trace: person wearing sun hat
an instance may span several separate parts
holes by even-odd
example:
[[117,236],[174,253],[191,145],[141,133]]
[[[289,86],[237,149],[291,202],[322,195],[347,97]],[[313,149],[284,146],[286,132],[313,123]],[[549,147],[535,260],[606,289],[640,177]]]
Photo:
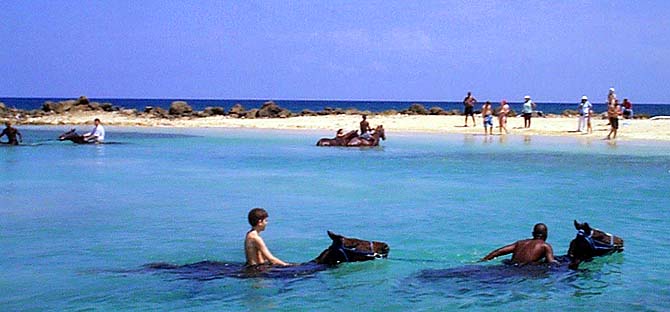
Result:
[[577,130],[578,132],[582,132],[587,125],[588,120],[590,113],[592,109],[592,104],[588,101],[588,97],[584,95],[585,96],[582,96],[578,111],[579,113],[578,129]]

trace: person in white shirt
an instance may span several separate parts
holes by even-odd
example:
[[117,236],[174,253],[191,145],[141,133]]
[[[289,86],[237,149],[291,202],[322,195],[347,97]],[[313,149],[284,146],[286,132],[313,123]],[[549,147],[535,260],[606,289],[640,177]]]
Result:
[[95,127],[89,132],[84,134],[83,136],[85,140],[98,143],[104,142],[105,136],[105,131],[104,127],[100,124],[100,119],[96,118],[94,121]]
[[592,109],[592,105],[588,100],[587,96],[583,96],[581,99],[581,103],[579,105],[579,118],[578,127],[577,131],[580,132],[584,131],[584,129],[587,125],[588,120],[590,112]]

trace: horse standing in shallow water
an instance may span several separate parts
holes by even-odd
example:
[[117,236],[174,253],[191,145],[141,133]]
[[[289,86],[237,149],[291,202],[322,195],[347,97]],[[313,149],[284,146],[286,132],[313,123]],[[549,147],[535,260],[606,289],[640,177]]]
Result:
[[323,138],[318,141],[317,140],[316,146],[346,146],[347,143],[353,138],[358,136],[357,130],[353,130],[339,138],[338,137],[334,138]]
[[151,271],[162,271],[177,274],[184,279],[207,280],[217,279],[225,277],[244,278],[253,278],[257,277],[270,278],[291,278],[308,275],[334,267],[343,262],[355,262],[368,261],[387,257],[390,249],[387,243],[375,241],[367,241],[354,238],[348,238],[328,231],[328,235],[332,240],[332,244],[312,261],[285,267],[266,264],[254,266],[249,266],[239,263],[230,263],[211,261],[205,261],[183,265],[174,265],[166,263],[152,263],[145,265],[145,269]]

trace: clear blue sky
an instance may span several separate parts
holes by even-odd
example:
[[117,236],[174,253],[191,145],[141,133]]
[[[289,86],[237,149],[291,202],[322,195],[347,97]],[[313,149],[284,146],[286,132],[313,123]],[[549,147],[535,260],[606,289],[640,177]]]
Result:
[[615,87],[620,98],[629,97],[636,103],[670,103],[670,1],[453,1],[444,2],[422,1],[120,1],[0,0],[0,97],[92,97],[155,98],[300,99],[444,101],[460,101],[469,89],[479,99],[520,101],[527,93],[540,102],[576,102],[584,93],[596,102],[604,102],[608,87]]

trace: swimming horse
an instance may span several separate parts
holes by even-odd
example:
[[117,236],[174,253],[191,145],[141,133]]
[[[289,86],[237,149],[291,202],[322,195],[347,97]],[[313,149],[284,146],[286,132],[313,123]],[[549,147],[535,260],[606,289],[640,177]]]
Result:
[[445,269],[430,269],[424,270],[419,273],[419,279],[428,280],[450,278],[474,280],[489,282],[493,281],[499,282],[501,277],[517,277],[521,275],[543,276],[550,272],[568,269],[577,270],[581,263],[590,261],[597,257],[609,255],[613,253],[623,252],[624,248],[624,241],[619,237],[591,227],[587,222],[581,223],[574,219],[574,225],[577,231],[576,237],[572,240],[567,254],[555,257],[559,264],[527,265],[516,265],[508,261],[503,260],[503,265],[469,265],[455,268]]
[[68,140],[74,142],[72,143],[81,144],[89,144],[98,143],[95,141],[90,141],[85,139],[83,135],[80,135],[76,133],[76,129],[72,127],[72,129],[64,133],[59,136],[59,141],[63,141]]
[[354,262],[369,261],[387,257],[390,249],[387,243],[376,241],[368,241],[355,238],[348,238],[328,231],[328,236],[332,239],[332,244],[314,259],[308,262],[290,266],[275,266],[268,264],[253,266],[247,266],[241,263],[231,263],[212,261],[203,261],[195,263],[182,265],[176,265],[165,263],[151,263],[144,266],[147,271],[174,273],[184,279],[209,280],[227,277],[240,278],[293,278],[308,275],[331,268],[335,267],[344,262]]
[[385,131],[382,125],[378,125],[372,133],[369,140],[358,136],[357,131],[351,131],[346,134],[340,139],[336,138],[323,138],[316,142],[316,146],[332,146],[355,147],[378,146],[381,140],[379,139],[386,140]]

